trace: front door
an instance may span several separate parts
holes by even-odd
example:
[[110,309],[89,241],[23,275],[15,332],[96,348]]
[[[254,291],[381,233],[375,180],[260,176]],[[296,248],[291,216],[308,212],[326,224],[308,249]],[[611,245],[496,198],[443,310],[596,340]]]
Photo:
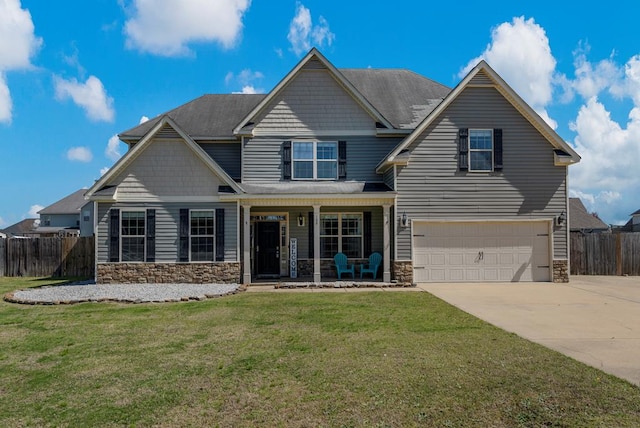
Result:
[[255,247],[256,267],[258,276],[267,277],[280,277],[280,254],[279,237],[280,223],[276,221],[261,221],[255,223],[256,238]]

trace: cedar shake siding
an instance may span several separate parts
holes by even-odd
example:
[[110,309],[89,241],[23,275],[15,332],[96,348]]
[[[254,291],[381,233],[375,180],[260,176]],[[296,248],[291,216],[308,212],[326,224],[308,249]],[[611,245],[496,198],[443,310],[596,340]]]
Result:
[[[433,122],[410,146],[410,158],[408,164],[397,168],[397,188],[398,194],[396,212],[405,213],[412,219],[458,219],[483,220],[552,218],[566,210],[566,166],[554,166],[553,146],[494,88],[467,87]],[[502,129],[503,169],[492,172],[468,172],[459,168],[459,131],[461,129]],[[553,236],[553,258],[567,258],[567,244],[566,223],[559,228],[555,226]],[[411,260],[411,243],[410,228],[399,228],[397,239],[397,260]]]

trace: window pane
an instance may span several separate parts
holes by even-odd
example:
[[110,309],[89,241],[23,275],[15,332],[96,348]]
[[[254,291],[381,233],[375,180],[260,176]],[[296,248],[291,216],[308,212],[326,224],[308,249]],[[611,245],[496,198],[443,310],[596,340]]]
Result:
[[337,160],[337,147],[336,143],[317,143],[317,159],[322,160]]
[[492,151],[471,151],[470,154],[470,169],[473,171],[492,171]]
[[321,237],[320,242],[320,258],[333,258],[338,251],[338,237]]
[[305,161],[294,161],[294,178],[309,178],[309,179],[313,178],[313,162]]
[[477,149],[492,150],[492,130],[471,130],[469,138],[470,146],[471,149]]
[[326,178],[335,179],[337,176],[337,161],[319,161],[317,165],[317,178],[322,179],[328,179]]
[[313,159],[313,142],[293,142],[293,159],[296,160]]
[[191,211],[191,235],[214,235],[214,218],[213,211]]
[[361,215],[357,214],[342,214],[342,234],[346,236],[347,235],[361,235]]
[[121,225],[122,223],[122,236],[145,236],[145,212],[135,212],[123,211],[122,214]]
[[321,215],[321,224],[320,235],[327,236],[338,236],[338,215]]
[[139,262],[144,261],[144,237],[122,237],[122,262],[138,261]]
[[362,237],[342,237],[342,252],[346,254],[350,258],[361,258],[361,248]]
[[213,261],[214,255],[213,256],[214,246],[214,237],[191,237],[191,261]]

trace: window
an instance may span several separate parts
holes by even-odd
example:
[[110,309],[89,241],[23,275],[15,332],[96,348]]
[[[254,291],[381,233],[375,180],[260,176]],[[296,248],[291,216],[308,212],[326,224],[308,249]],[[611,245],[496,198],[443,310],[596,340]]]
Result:
[[145,211],[123,211],[121,217],[121,262],[143,262],[145,259]]
[[90,211],[86,210],[84,211],[83,212],[83,221],[87,222],[90,221]]
[[356,214],[323,214],[320,218],[320,244],[321,258],[332,258],[336,253],[341,252],[351,258],[362,258],[362,223],[362,214],[358,213]]
[[336,142],[293,142],[293,179],[307,179],[332,180],[337,178],[338,166],[338,146]]
[[493,130],[477,130],[471,129],[469,132],[469,171],[480,172],[489,172],[493,170]]
[[214,211],[190,211],[190,249],[191,261],[214,261]]

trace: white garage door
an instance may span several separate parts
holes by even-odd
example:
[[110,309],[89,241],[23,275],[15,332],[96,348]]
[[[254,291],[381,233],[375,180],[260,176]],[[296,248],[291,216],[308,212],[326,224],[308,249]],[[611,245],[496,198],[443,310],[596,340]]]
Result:
[[416,222],[413,226],[413,261],[415,282],[485,282],[502,281],[506,282],[529,281],[550,281],[549,230],[549,223],[541,221],[511,222],[428,223]]

